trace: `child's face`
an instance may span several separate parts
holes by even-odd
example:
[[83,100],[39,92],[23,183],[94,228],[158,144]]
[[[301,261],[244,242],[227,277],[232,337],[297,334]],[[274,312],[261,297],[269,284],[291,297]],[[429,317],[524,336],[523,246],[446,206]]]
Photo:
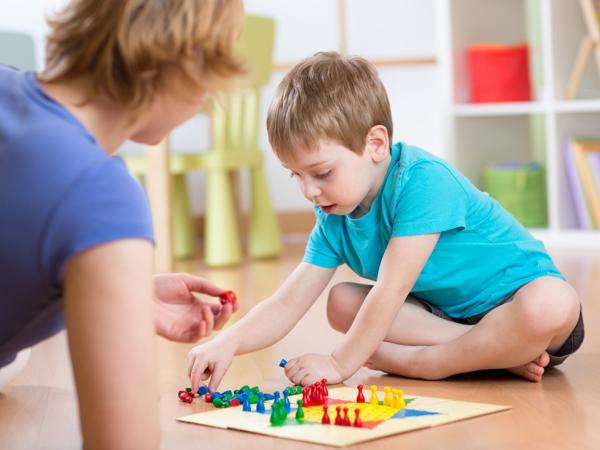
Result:
[[375,156],[367,144],[363,153],[359,155],[334,141],[319,140],[314,149],[299,151],[294,160],[282,160],[282,164],[291,171],[291,175],[297,180],[301,190],[306,199],[320,208],[326,214],[346,215],[351,213],[360,205],[368,209],[380,186],[380,177],[381,171],[378,166],[379,158]]

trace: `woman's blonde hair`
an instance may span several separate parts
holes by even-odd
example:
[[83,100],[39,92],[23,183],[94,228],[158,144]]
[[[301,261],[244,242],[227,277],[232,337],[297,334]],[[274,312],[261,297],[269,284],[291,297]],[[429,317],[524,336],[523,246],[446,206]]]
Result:
[[47,54],[46,67],[40,76],[42,81],[52,82],[84,76],[90,76],[89,91],[84,93],[86,101],[93,100],[99,94],[124,105],[133,113],[140,110],[153,100],[157,91],[177,82],[173,74],[180,75],[179,80],[190,82],[208,92],[217,92],[228,88],[231,82],[244,73],[244,67],[234,54],[234,46],[243,22],[243,6],[241,0],[74,0],[48,22],[51,28],[47,41]]
[[343,56],[335,52],[321,52],[298,63],[283,79],[270,106],[267,117],[267,126],[269,141],[278,157],[285,159],[294,156],[294,151],[310,149],[320,139],[332,139],[358,154],[362,154],[368,132],[374,125],[384,125],[391,139],[393,129],[390,106],[386,91],[373,64],[362,58],[354,56]]

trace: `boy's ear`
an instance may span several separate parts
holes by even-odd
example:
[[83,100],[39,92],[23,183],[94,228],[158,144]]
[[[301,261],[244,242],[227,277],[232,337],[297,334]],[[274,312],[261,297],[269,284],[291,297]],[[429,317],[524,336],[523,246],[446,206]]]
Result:
[[389,147],[389,139],[386,127],[382,125],[374,125],[369,131],[366,138],[366,149],[371,156],[372,160],[376,163],[383,161],[390,154]]

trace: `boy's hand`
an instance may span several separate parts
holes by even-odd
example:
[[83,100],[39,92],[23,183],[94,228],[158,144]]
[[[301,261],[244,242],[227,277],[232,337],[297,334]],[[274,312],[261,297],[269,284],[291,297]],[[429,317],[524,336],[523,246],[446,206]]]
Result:
[[306,354],[297,358],[291,359],[285,366],[285,374],[294,384],[306,386],[325,378],[329,384],[336,384],[342,382],[344,378],[340,367],[331,355]]
[[154,320],[156,332],[167,339],[179,342],[194,342],[211,334],[213,330],[221,329],[229,319],[232,313],[238,309],[238,304],[210,304],[195,297],[194,292],[201,293],[216,297],[224,293],[225,289],[216,286],[202,278],[183,273],[163,274],[154,276]]
[[215,339],[207,343],[196,346],[188,353],[188,375],[190,379],[192,387],[192,392],[196,392],[201,384],[210,379],[208,387],[211,392],[216,391],[225,373],[229,367],[235,354],[235,350],[232,346]]

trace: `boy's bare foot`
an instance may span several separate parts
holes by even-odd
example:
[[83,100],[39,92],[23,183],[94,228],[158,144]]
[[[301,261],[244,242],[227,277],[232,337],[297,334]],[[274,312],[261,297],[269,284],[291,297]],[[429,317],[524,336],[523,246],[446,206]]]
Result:
[[534,360],[521,366],[517,366],[512,368],[508,368],[507,370],[528,380],[534,382],[540,382],[545,371],[545,367],[549,364],[550,360],[549,354],[546,352],[544,352]]

